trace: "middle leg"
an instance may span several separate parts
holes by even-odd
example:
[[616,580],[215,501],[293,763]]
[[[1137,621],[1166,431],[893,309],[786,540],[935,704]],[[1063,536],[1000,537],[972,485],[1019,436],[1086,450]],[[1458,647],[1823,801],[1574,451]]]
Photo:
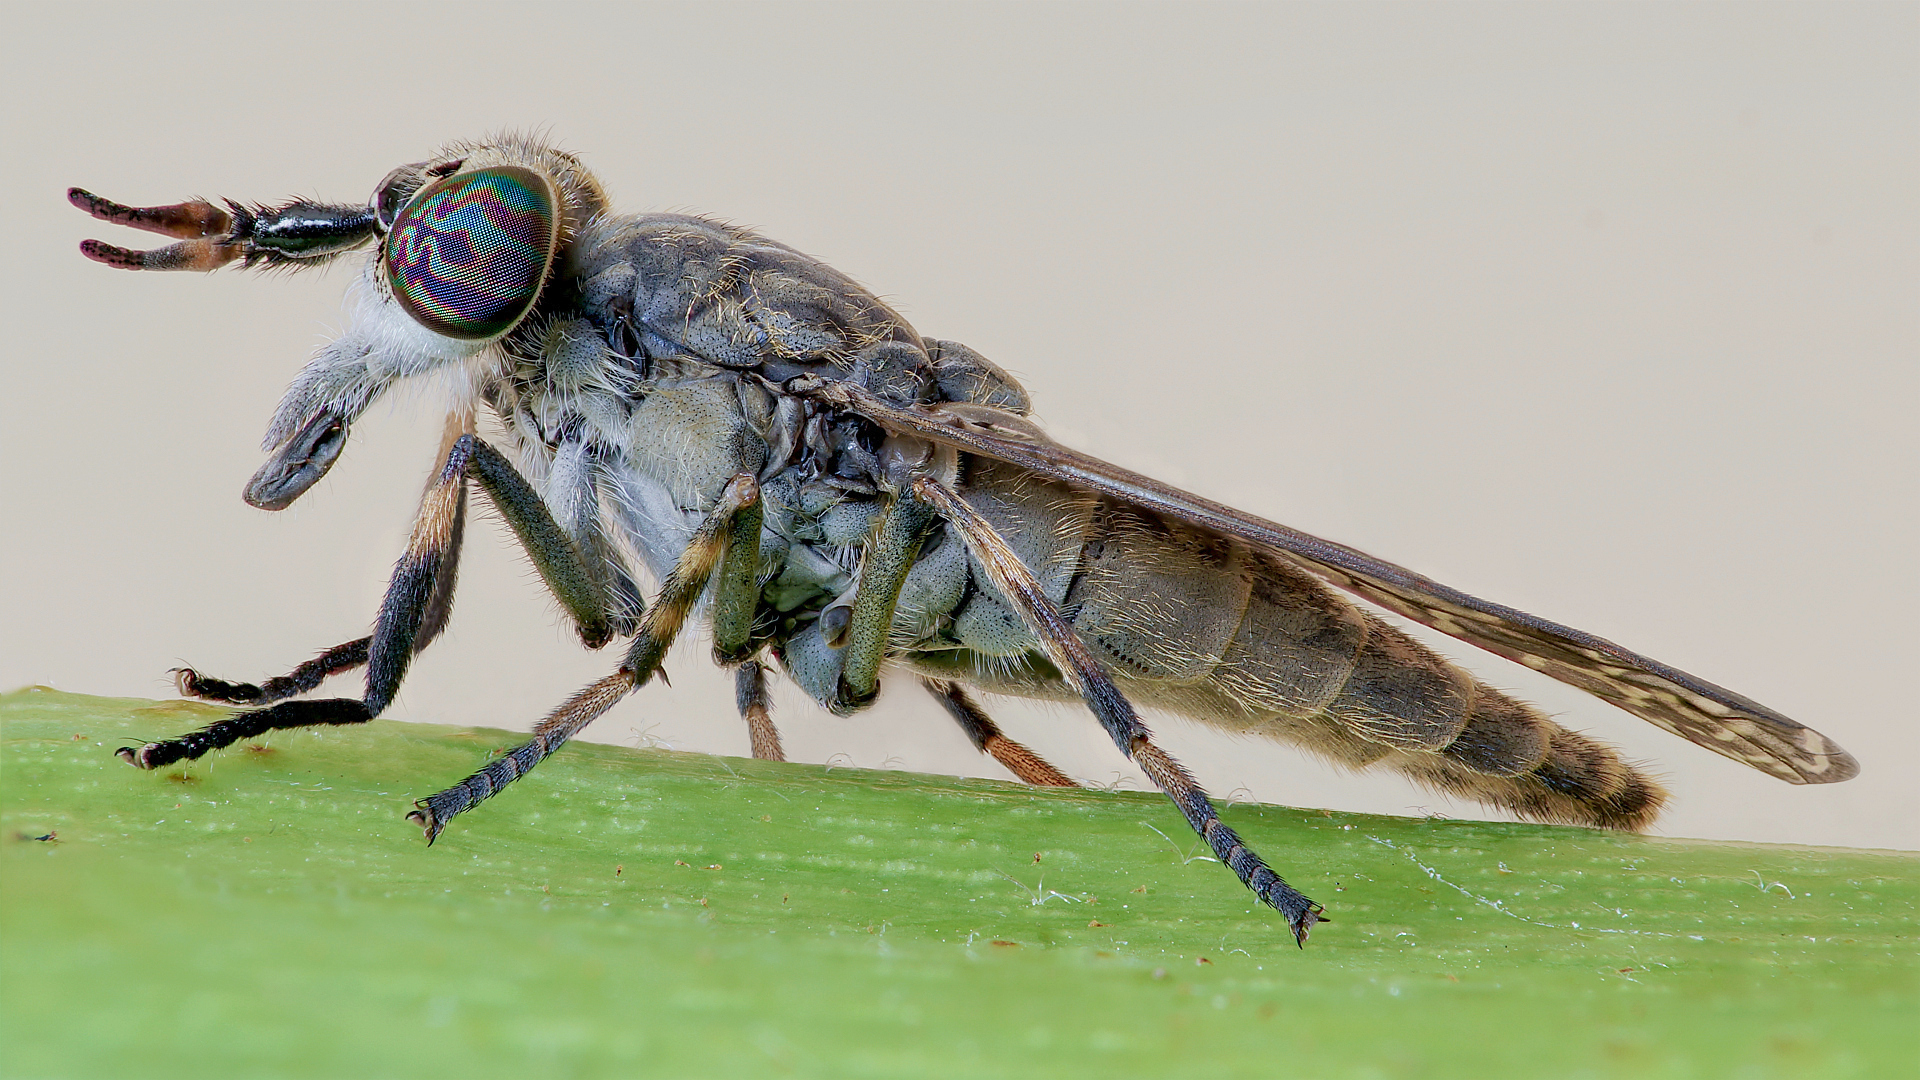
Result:
[[[453,817],[476,806],[531,770],[629,693],[650,681],[723,557],[736,558],[736,548],[751,544],[757,552],[760,511],[758,486],[749,474],[741,473],[729,482],[718,504],[698,528],[642,618],[638,632],[618,671],[584,688],[535,726],[532,739],[504,753],[459,783],[419,801],[407,818],[422,827],[430,844]],[[717,597],[716,609],[726,609],[740,603],[736,597]]]
[[[879,668],[885,656],[903,586],[937,517],[932,507],[908,493],[901,493],[888,506],[875,539],[868,545],[861,566],[858,590],[841,639],[842,668],[832,712],[850,712],[868,706],[877,696]],[[957,683],[922,679],[922,684],[939,701],[979,749],[999,761],[1024,782],[1038,786],[1073,787],[1077,785],[1028,748],[1008,738]]]

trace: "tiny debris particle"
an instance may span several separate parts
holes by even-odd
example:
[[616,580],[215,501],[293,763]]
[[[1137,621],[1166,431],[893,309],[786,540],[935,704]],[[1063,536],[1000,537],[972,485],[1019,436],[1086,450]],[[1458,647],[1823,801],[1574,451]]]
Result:
[[764,823],[770,823],[772,820],[770,814],[763,814],[760,819]]
[[991,946],[1002,947],[1020,947],[1020,943],[1007,940],[995,939],[990,942]]
[[1090,920],[1088,924],[1088,928],[1098,928],[1109,925],[1097,920]]
[[675,866],[686,867],[691,868],[689,864],[682,860],[677,859],[673,861]]
[[709,870],[720,870],[724,868],[721,864],[710,864],[703,868]]
[[1636,969],[1632,967],[1626,967],[1624,968],[1618,969],[1618,973],[1625,975],[1634,972]]
[[1148,891],[1147,887],[1143,885],[1130,891],[1135,894],[1144,894]]
[[76,733],[72,735],[72,741],[85,741],[88,737],[84,734],[80,733]]

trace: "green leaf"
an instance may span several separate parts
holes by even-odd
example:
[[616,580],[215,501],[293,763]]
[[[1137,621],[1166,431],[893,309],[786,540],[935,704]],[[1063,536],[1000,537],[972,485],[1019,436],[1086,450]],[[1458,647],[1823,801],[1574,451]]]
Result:
[[1242,804],[1224,817],[1331,916],[1304,949],[1193,838],[1169,803],[1145,792],[1038,791],[1001,783],[573,744],[427,845],[403,816],[415,799],[454,782],[519,738],[507,732],[393,723],[287,733],[152,774],[126,767],[113,749],[197,727],[222,712],[202,705],[88,698],[36,688],[0,697],[0,933],[5,1076],[761,1076],[1819,1077],[1920,1075],[1920,969],[1915,940],[1920,861],[1907,854],[1672,841],[1565,828],[1389,818]]

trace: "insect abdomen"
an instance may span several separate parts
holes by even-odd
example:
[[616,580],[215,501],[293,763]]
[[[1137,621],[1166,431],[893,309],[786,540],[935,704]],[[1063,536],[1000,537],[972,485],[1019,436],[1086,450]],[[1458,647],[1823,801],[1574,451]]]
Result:
[[[976,461],[965,490],[969,502],[1016,544],[1082,638],[1135,701],[1232,731],[1293,742],[1350,768],[1387,764],[1429,787],[1504,808],[1532,820],[1632,829],[1649,825],[1666,797],[1658,785],[1620,760],[1612,749],[1561,727],[1537,710],[1482,683],[1384,620],[1350,603],[1314,575],[1286,560],[1148,512],[1027,476],[997,463]],[[954,614],[958,635],[976,654],[1010,658],[1033,648],[1032,638],[990,590],[982,587]],[[1023,665],[989,661],[969,676],[985,690],[1043,697],[1072,696],[1057,678],[1039,679]]]
[[1487,686],[1383,620],[1348,603],[1316,579],[1276,558],[1250,557],[1252,585],[1241,624],[1205,682],[1219,697],[1200,719],[1281,736],[1350,766],[1384,763],[1431,787],[1504,808],[1529,819],[1631,829],[1644,828],[1657,814],[1666,794],[1607,747],[1560,726],[1532,707]]
[[1285,738],[1349,765],[1388,764],[1429,786],[1498,806],[1536,820],[1636,829],[1649,823],[1666,797],[1658,786],[1623,762],[1612,749],[1561,727],[1542,713],[1480,682],[1382,619],[1350,604],[1304,570],[1195,529],[1116,504],[1101,504],[1089,518],[1079,568],[1064,604],[1081,635],[1144,700],[1213,724]]

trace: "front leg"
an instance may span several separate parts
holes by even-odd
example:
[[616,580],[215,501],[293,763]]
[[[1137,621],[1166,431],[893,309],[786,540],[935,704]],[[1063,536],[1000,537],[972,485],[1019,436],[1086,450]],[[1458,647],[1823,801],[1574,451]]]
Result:
[[[190,667],[172,669],[178,691],[183,696],[232,704],[267,705],[314,690],[329,677],[367,664],[372,635],[332,647],[283,676],[272,677],[261,684],[227,682],[207,676]],[[293,500],[257,497],[262,490],[275,493],[293,486],[302,492],[332,464],[345,440],[344,425],[311,424],[272,457],[249,484],[247,501],[267,509],[281,509]],[[466,521],[467,503],[464,485],[454,512],[449,543],[440,562],[430,601],[415,639],[414,652],[421,652],[439,635],[449,621]],[[470,434],[473,420],[467,413],[449,415],[438,457],[445,461],[462,435]]]
[[469,473],[477,478],[528,550],[543,578],[580,626],[582,637],[592,643],[604,642],[612,633],[598,580],[532,490],[504,458],[465,429],[465,422],[450,426],[443,467],[426,490],[406,551],[393,572],[373,635],[332,649],[284,678],[256,687],[205,680],[191,670],[180,676],[184,689],[206,689],[239,697],[255,690],[266,701],[310,689],[329,674],[363,663],[368,667],[363,698],[287,701],[232,716],[177,738],[119,750],[119,757],[148,770],[192,758],[275,729],[361,723],[379,715],[395,696],[414,655],[443,628],[451,609]]
[[[314,658],[299,665],[286,675],[269,678],[260,684],[231,682],[207,676],[190,666],[172,669],[177,691],[181,696],[206,701],[240,705],[267,705],[311,691],[333,675],[363,666],[367,661],[372,636],[365,636],[327,649]],[[424,648],[427,637],[423,632],[418,648]]]

